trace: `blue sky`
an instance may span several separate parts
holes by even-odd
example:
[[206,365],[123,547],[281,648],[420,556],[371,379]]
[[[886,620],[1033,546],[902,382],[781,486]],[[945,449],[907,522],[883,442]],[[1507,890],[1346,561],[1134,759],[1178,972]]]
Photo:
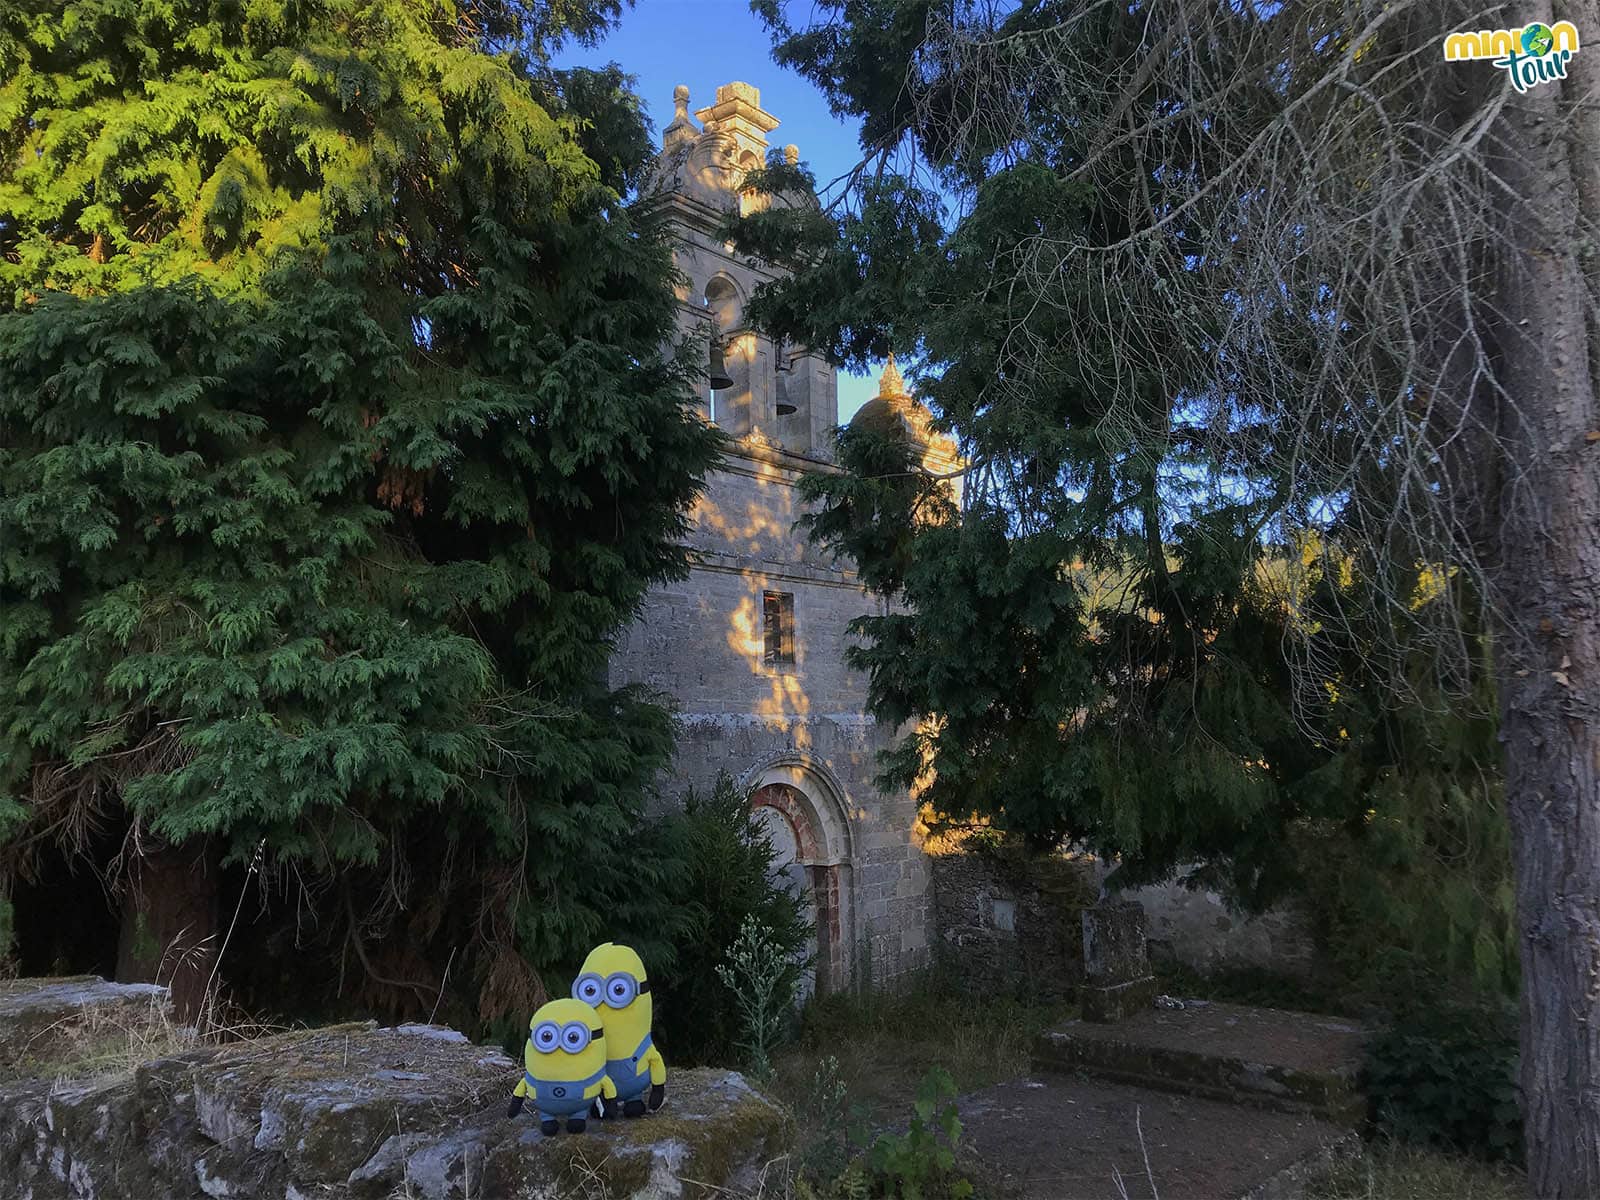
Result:
[[[600,66],[614,61],[633,76],[657,132],[672,118],[672,89],[681,82],[690,88],[690,113],[713,102],[717,86],[737,80],[760,88],[763,107],[782,122],[769,138],[775,147],[795,143],[822,186],[851,169],[859,156],[856,125],[833,117],[822,95],[810,82],[772,62],[768,33],[743,0],[641,0],[623,16],[619,26],[595,48],[570,47],[557,58],[561,65]],[[840,421],[845,421],[875,392],[876,370],[868,377],[839,374]]]

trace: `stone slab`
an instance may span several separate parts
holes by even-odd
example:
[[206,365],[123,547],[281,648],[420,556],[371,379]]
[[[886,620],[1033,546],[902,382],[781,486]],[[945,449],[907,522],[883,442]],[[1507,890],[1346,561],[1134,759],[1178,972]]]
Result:
[[1035,1068],[1090,1074],[1099,1078],[1260,1105],[1289,1112],[1310,1112],[1343,1122],[1359,1121],[1366,1109],[1357,1087],[1369,1030],[1355,1022],[1319,1015],[1217,1003],[1201,1004],[1191,1001],[1179,1010],[1149,1009],[1112,1026],[1075,1020],[1042,1035],[1035,1045]]
[[1084,1020],[1099,1023],[1115,1023],[1149,1010],[1156,994],[1157,986],[1155,978],[1149,975],[1113,985],[1097,986],[1086,984],[1079,989],[1080,1010]]
[[1287,1200],[1300,1194],[1310,1167],[1356,1143],[1353,1132],[1305,1115],[1287,1114],[1119,1084],[1042,1074],[959,1097],[964,1159],[983,1185],[980,1194],[1002,1200],[1166,1200]]

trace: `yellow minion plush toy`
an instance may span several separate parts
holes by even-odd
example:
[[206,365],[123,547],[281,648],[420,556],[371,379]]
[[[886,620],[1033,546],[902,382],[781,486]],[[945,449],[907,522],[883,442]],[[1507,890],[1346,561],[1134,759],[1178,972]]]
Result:
[[577,1000],[564,998],[546,1003],[532,1016],[524,1055],[525,1073],[515,1089],[507,1116],[517,1117],[526,1099],[531,1099],[545,1136],[559,1132],[559,1118],[565,1116],[567,1132],[582,1133],[592,1104],[598,1115],[605,1115],[605,1101],[615,1100],[617,1092],[607,1072],[605,1031],[594,1008]]
[[665,1098],[666,1069],[662,1054],[654,1047],[651,1035],[653,1004],[643,962],[632,948],[607,942],[591,950],[571,990],[574,1000],[593,1006],[605,1028],[608,1060],[606,1064],[608,1079],[622,1105],[623,1116],[636,1117],[645,1113],[647,1101],[650,1112],[660,1108]]

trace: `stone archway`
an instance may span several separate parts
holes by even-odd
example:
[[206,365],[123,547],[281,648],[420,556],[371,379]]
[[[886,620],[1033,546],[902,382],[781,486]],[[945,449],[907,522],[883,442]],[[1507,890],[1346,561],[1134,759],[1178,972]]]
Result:
[[814,969],[808,982],[818,995],[847,989],[854,959],[853,864],[853,840],[841,794],[827,769],[796,753],[783,755],[747,777],[753,812],[763,821],[779,853],[779,866],[803,894],[815,923]]

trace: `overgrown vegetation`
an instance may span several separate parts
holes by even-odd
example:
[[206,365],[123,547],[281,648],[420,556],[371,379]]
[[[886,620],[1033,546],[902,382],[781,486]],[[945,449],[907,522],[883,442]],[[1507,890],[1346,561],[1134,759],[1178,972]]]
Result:
[[709,792],[688,792],[681,811],[665,818],[659,837],[677,868],[664,897],[682,921],[672,960],[656,973],[661,985],[657,1013],[661,1042],[676,1063],[728,1063],[740,1060],[740,1043],[749,1039],[741,1008],[747,997],[737,988],[726,985],[718,974],[746,928],[759,928],[771,949],[769,1016],[777,1021],[781,1032],[794,1018],[793,997],[805,965],[810,934],[801,899],[781,873],[770,838],[751,812],[748,797],[724,774]]
[[796,1106],[800,1133],[787,1185],[800,1200],[859,1200],[866,1197],[890,1197],[902,1200],[964,1200],[974,1194],[974,1185],[959,1165],[962,1125],[955,1103],[957,1089],[951,1074],[941,1066],[931,1067],[916,1086],[911,1113],[903,1132],[898,1129],[875,1131],[865,1105],[851,1102],[849,1088],[839,1075],[840,1063],[830,1054],[819,1060],[810,1086]]
[[1371,1046],[1365,1084],[1377,1133],[1395,1140],[1463,1153],[1491,1161],[1523,1162],[1524,1151],[1521,1112],[1518,1101],[1518,1050],[1515,1011],[1506,1005],[1496,1009],[1466,1008],[1447,1004],[1404,1017],[1380,1034]]
[[[1361,3],[1020,4],[757,0],[780,62],[800,71],[861,124],[862,159],[833,205],[818,212],[769,206],[729,230],[752,255],[796,269],[758,294],[750,310],[773,331],[857,364],[893,349],[918,361],[921,393],[966,460],[960,506],[906,444],[854,429],[840,447],[847,474],[811,480],[817,538],[856,559],[865,582],[904,606],[856,623],[878,719],[911,730],[884,765],[896,787],[921,779],[938,816],[979,815],[1047,846],[1069,836],[1120,855],[1124,881],[1201,863],[1200,879],[1248,904],[1316,887],[1351,971],[1400,996],[1407,972],[1442,991],[1511,992],[1519,953],[1530,1176],[1544,1194],[1585,1195],[1599,1191],[1600,993],[1592,986],[1593,920],[1572,920],[1571,899],[1600,893],[1600,846],[1589,814],[1600,768],[1600,572],[1600,479],[1589,451],[1599,433],[1593,248],[1600,223],[1585,72],[1529,88],[1477,88],[1436,60],[1443,32],[1479,27],[1480,11],[1456,0]],[[1568,50],[1600,7],[1583,0],[1558,11]],[[776,161],[755,186],[797,187],[799,169]],[[1368,877],[1308,879],[1322,861]],[[1282,852],[1308,833],[1307,857]],[[1501,811],[1515,837],[1490,830]]]
[[1306,1200],[1448,1200],[1526,1200],[1529,1188],[1525,1175],[1502,1166],[1490,1166],[1474,1160],[1380,1141],[1365,1148],[1361,1153],[1343,1158],[1307,1181]]
[[972,998],[944,987],[932,978],[921,980],[913,991],[901,995],[827,996],[806,1006],[796,1039],[776,1056],[772,1090],[787,1102],[804,1112],[817,1092],[828,1090],[817,1081],[818,1065],[832,1057],[836,1065],[828,1074],[849,1098],[848,1106],[870,1124],[885,1125],[901,1118],[906,1098],[915,1095],[926,1071],[936,1066],[948,1072],[959,1092],[972,1091],[1026,1073],[1036,1035],[1073,1012],[1067,1005],[1033,1005],[999,996],[976,1007]]
[[[63,856],[103,873],[121,909],[123,974],[148,973],[185,927],[204,965],[173,980],[186,1011],[209,976],[220,873],[265,852],[251,938],[270,951],[228,964],[233,978],[302,1008],[336,1000],[424,1017],[440,1002],[456,1021],[529,1013],[553,971],[604,937],[630,936],[650,962],[666,964],[688,929],[662,900],[673,868],[659,846],[635,844],[649,784],[672,752],[668,715],[645,696],[603,685],[613,639],[653,583],[682,573],[686,512],[716,451],[716,436],[689,411],[690,373],[661,349],[675,337],[670,251],[621,202],[651,148],[639,106],[615,72],[554,71],[547,55],[563,38],[602,30],[617,5],[339,0],[317,4],[9,4],[0,18],[0,518],[7,535],[0,575],[0,896]],[[74,904],[98,904],[96,885],[73,891]]]
[[734,999],[741,1033],[736,1042],[740,1058],[759,1079],[771,1073],[771,1055],[793,1017],[797,965],[793,957],[786,954],[767,928],[755,919],[747,919],[724,960],[716,965],[716,975]]

